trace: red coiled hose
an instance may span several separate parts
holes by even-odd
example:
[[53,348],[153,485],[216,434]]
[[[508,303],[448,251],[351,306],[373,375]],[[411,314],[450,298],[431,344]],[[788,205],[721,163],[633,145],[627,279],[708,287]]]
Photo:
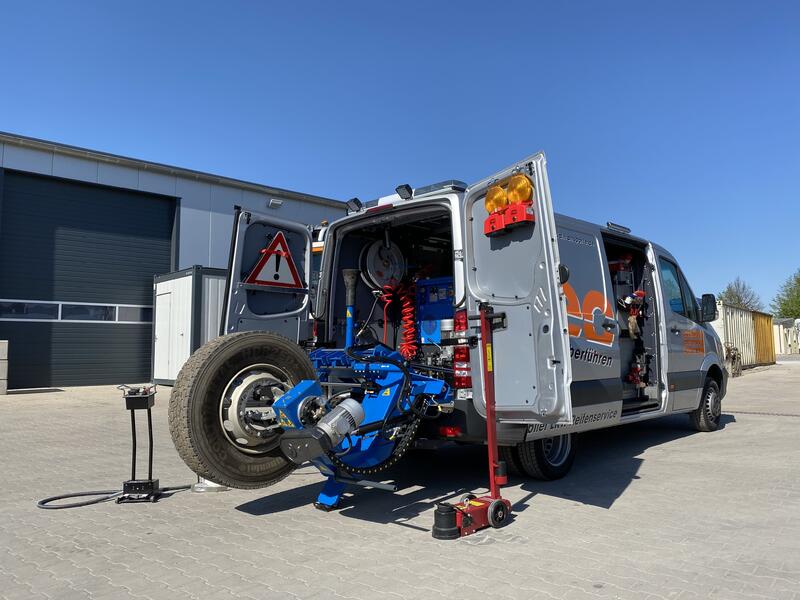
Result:
[[383,344],[388,346],[387,341],[388,330],[387,326],[388,320],[388,309],[393,300],[393,297],[395,293],[395,286],[388,284],[383,286],[380,298],[384,304],[383,311]]
[[385,285],[382,289],[382,294],[380,298],[384,305],[383,311],[384,315],[384,328],[383,343],[387,345],[388,333],[388,314],[389,306],[395,301],[400,302],[401,322],[403,330],[401,341],[398,346],[399,353],[407,360],[412,359],[418,353],[418,335],[416,317],[416,289],[415,282],[407,284]]
[[416,287],[413,281],[406,285],[401,285],[398,294],[401,304],[401,320],[403,328],[402,339],[399,345],[399,352],[406,360],[410,360],[414,358],[418,352],[418,335],[416,317]]

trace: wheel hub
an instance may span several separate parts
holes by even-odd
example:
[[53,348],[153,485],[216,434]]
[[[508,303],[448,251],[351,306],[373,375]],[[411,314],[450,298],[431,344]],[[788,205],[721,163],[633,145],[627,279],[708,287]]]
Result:
[[566,460],[570,452],[571,440],[569,435],[562,435],[544,439],[543,441],[543,449],[545,457],[552,466],[557,467],[563,464]]
[[719,394],[712,390],[711,389],[708,393],[706,401],[710,417],[716,421],[721,415],[721,400]]
[[277,444],[277,424],[272,404],[293,386],[287,374],[273,365],[260,364],[248,367],[235,375],[227,385],[220,403],[220,423],[228,441],[244,453],[258,454],[268,451]]

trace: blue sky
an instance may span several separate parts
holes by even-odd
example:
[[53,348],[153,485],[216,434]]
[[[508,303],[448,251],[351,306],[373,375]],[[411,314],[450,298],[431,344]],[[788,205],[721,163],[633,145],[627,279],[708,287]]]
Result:
[[554,201],[559,212],[601,223],[613,220],[666,246],[680,259],[696,293],[715,292],[740,274],[769,302],[780,283],[800,266],[800,4],[793,2],[522,2],[518,3],[346,2],[103,2],[74,2],[5,2],[1,16],[0,130],[181,166],[341,199],[384,195],[404,181],[416,186],[452,177],[473,182],[541,148],[547,153]]

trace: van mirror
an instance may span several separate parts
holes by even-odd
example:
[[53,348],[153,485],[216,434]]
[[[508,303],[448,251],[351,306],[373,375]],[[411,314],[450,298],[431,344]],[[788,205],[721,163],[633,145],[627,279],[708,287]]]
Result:
[[701,301],[701,322],[705,323],[713,321],[718,318],[717,302],[714,294],[703,294]]

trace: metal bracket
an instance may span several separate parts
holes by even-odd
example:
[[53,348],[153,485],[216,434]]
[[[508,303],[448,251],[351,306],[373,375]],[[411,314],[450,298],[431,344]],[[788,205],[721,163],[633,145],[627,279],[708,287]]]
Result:
[[266,292],[274,293],[295,294],[300,294],[305,295],[309,294],[309,288],[285,288],[244,283],[241,282],[237,284],[237,288],[241,289]]

